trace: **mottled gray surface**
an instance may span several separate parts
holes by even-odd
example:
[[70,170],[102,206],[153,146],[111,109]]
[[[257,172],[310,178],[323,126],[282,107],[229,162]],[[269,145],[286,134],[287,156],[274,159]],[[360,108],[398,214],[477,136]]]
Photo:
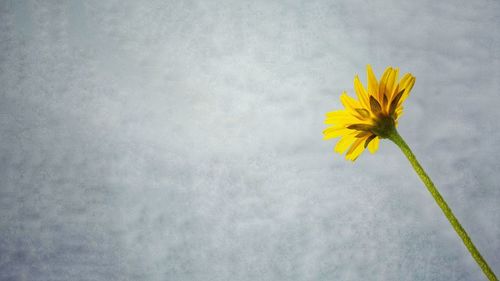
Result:
[[1,1],[0,8],[0,280],[484,280],[483,275],[396,146],[384,140],[377,155],[363,154],[354,165],[333,152],[334,142],[321,141],[324,113],[340,107],[338,98],[343,89],[351,92],[354,73],[364,74],[365,65],[370,62],[379,75],[387,65],[399,66],[404,73],[410,71],[418,78],[399,128],[494,270],[500,274],[500,145],[500,2],[487,0],[471,1],[185,1],[158,1],[136,1]]

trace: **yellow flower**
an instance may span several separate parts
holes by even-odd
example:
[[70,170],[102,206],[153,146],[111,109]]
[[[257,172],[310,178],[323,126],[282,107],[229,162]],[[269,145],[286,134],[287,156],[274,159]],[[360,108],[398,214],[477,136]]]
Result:
[[408,96],[415,82],[415,77],[409,73],[406,74],[398,81],[399,68],[387,67],[380,80],[377,80],[370,65],[367,65],[367,74],[368,86],[366,90],[357,75],[354,77],[354,88],[357,95],[357,99],[352,98],[343,92],[340,99],[345,109],[326,113],[325,124],[332,125],[323,131],[324,140],[341,137],[335,147],[335,151],[342,154],[346,151],[346,159],[354,161],[367,147],[372,154],[378,149],[379,141],[380,138],[387,138],[397,125],[398,118],[403,114],[403,102]]

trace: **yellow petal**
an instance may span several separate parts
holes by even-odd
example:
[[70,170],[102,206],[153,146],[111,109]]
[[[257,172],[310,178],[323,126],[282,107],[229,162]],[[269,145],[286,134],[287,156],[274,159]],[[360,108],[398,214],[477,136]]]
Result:
[[412,75],[410,73],[406,73],[400,80],[398,83],[399,84],[399,88],[400,90],[404,88],[408,81],[411,79]]
[[345,151],[346,150],[352,145],[356,138],[355,139],[355,134],[350,134],[342,136],[342,137],[337,143],[335,147],[335,152],[336,152],[340,154],[344,153]]
[[399,72],[399,68],[394,68],[387,82],[386,87],[386,94],[388,98],[388,99],[390,102],[392,98],[396,93],[395,92],[398,85],[396,82],[398,78]]
[[350,123],[353,123],[348,121],[350,120],[346,118],[327,118],[326,120],[325,118],[324,124],[329,125],[336,125]]
[[360,80],[358,75],[356,75],[354,81],[354,85],[355,91],[360,102],[363,107],[369,109],[369,99],[365,89],[363,85]]
[[413,87],[415,83],[415,77],[411,76],[408,80],[405,86],[404,87],[405,90],[398,104],[401,105],[402,105],[405,100],[409,95],[411,90]]
[[342,103],[350,115],[359,119],[360,120],[362,120],[367,119],[356,109],[362,108],[361,104],[356,100],[351,97],[345,92],[344,91],[340,98]]
[[338,124],[353,123],[358,122],[358,119],[354,118],[348,111],[344,110],[337,110],[339,111],[328,112],[326,115],[327,118],[325,119],[324,123],[329,125]]
[[342,103],[346,109],[353,111],[355,111],[356,108],[360,108],[361,107],[358,101],[349,96],[348,96],[346,92],[343,92],[340,98]]
[[368,148],[370,152],[371,153],[373,154],[374,153],[378,150],[379,144],[380,139],[377,137],[376,137],[368,144]]
[[403,106],[401,105],[396,109],[395,114],[396,112],[396,121],[402,116],[404,112],[403,110]]
[[324,130],[323,133],[324,136],[323,139],[326,140],[334,138],[348,134],[352,132],[352,130],[347,129],[344,127],[340,127],[334,126],[336,127],[331,127]]
[[366,141],[367,137],[363,137],[361,138],[357,138],[351,146],[346,154],[346,159],[350,160],[355,161],[358,157],[364,150],[364,141]]
[[339,117],[340,118],[345,116],[348,115],[348,112],[344,110],[335,110],[337,111],[327,112],[326,114],[327,118],[335,118]]
[[368,64],[367,67],[367,72],[368,90],[368,95],[372,95],[373,96],[378,97],[378,83],[376,77],[373,72],[371,65]]
[[379,86],[379,90],[378,97],[376,96],[380,104],[384,103],[383,102],[383,96],[384,96],[386,91],[386,87],[387,81],[389,77],[392,72],[392,68],[391,67],[387,67],[382,76],[380,80]]

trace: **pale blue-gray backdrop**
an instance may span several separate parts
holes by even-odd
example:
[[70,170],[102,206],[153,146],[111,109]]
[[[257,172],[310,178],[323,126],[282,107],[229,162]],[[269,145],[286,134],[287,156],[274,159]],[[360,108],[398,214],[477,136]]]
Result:
[[399,128],[494,270],[500,274],[500,110],[500,2],[488,0],[468,1],[323,1],[0,1],[0,280],[484,280],[482,274],[402,154],[394,145],[384,140],[377,155],[363,154],[354,165],[333,152],[334,142],[322,141],[324,112],[340,108],[339,95],[344,90],[351,92],[354,74],[365,76],[365,64],[370,63],[379,75],[387,65],[399,66],[402,72],[411,72],[418,78]]

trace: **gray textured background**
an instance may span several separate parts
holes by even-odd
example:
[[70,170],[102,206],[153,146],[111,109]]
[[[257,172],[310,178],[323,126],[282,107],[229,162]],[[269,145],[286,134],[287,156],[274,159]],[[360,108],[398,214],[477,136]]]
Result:
[[399,66],[402,72],[411,72],[418,78],[399,128],[494,270],[500,275],[500,122],[500,1],[468,1],[199,1],[85,1],[0,1],[0,25],[0,280],[484,280],[480,271],[396,146],[384,140],[377,155],[363,154],[354,165],[333,152],[334,142],[322,142],[324,112],[340,108],[339,97],[342,90],[352,91],[353,74],[365,75],[365,65],[371,62],[378,76],[387,65]]

